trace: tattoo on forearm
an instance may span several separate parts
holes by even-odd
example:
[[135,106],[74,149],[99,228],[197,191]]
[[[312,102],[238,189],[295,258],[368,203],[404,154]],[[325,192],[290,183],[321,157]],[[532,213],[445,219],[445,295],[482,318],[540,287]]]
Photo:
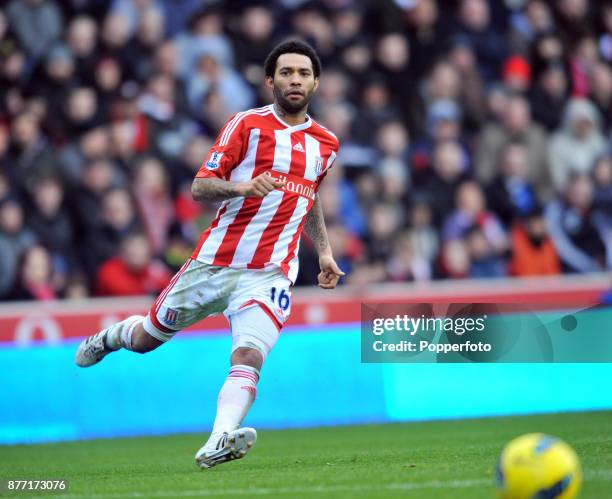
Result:
[[307,216],[304,228],[305,231],[312,241],[318,254],[329,248],[329,244],[322,208],[317,194],[313,205]]
[[220,201],[238,196],[239,194],[236,192],[235,187],[232,183],[224,180],[207,178],[208,179],[196,179],[192,187],[192,191],[193,199],[197,201]]

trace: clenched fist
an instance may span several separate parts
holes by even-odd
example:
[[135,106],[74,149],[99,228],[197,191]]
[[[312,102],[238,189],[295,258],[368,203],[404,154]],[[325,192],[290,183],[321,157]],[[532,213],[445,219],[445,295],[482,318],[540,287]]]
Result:
[[237,195],[245,197],[255,197],[262,198],[269,194],[273,190],[284,187],[286,183],[285,179],[282,181],[275,179],[266,173],[263,173],[247,182],[241,182],[236,184],[235,188]]
[[324,289],[331,289],[335,288],[340,278],[345,275],[345,274],[338,266],[332,256],[328,255],[321,255],[319,258],[319,262],[321,271],[318,276],[318,286]]

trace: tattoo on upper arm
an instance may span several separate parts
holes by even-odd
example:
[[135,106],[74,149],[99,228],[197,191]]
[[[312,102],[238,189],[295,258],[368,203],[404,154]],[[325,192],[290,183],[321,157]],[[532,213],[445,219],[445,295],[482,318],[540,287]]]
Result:
[[313,205],[307,216],[304,229],[312,241],[318,253],[327,249],[329,245],[322,208],[317,194]]
[[238,196],[235,189],[234,185],[230,182],[220,179],[208,178],[204,179],[200,178],[195,180],[192,187],[192,194],[195,201],[220,201]]

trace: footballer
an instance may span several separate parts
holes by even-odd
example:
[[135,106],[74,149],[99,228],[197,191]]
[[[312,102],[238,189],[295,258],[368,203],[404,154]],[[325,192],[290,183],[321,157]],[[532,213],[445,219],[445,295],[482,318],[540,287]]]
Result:
[[291,289],[298,272],[298,250],[303,230],[311,238],[320,259],[319,287],[333,289],[343,274],[332,256],[317,190],[335,160],[339,145],[335,135],[307,115],[308,104],[319,83],[321,63],[314,49],[304,42],[291,40],[276,46],[265,60],[265,78],[274,95],[274,104],[237,113],[222,128],[208,156],[197,173],[192,185],[193,199],[204,202],[221,201],[216,217],[202,234],[193,253],[154,302],[146,316],[132,316],[84,340],[76,352],[76,364],[86,368],[99,362],[107,355],[122,348],[141,353],[152,351],[169,340],[179,331],[209,316],[223,313],[229,321],[232,337],[231,368],[218,396],[216,416],[210,438],[195,454],[196,463],[203,469],[243,457],[256,442],[256,429],[240,427],[255,398],[262,365],[275,344],[291,310]]

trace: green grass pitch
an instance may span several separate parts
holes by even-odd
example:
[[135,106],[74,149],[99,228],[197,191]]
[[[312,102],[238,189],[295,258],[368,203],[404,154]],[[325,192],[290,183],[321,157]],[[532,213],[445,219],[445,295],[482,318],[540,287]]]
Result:
[[397,424],[333,427],[297,430],[272,431],[260,430],[257,444],[246,458],[203,471],[197,469],[191,458],[206,435],[185,435],[148,438],[113,439],[39,445],[0,447],[0,478],[65,479],[70,481],[67,493],[55,494],[36,492],[22,493],[20,497],[113,498],[251,497],[290,498],[370,498],[469,499],[494,497],[493,476],[496,459],[503,445],[512,438],[528,432],[541,431],[561,437],[575,448],[582,460],[585,477],[581,498],[603,499],[612,497],[612,411],[534,416]]

